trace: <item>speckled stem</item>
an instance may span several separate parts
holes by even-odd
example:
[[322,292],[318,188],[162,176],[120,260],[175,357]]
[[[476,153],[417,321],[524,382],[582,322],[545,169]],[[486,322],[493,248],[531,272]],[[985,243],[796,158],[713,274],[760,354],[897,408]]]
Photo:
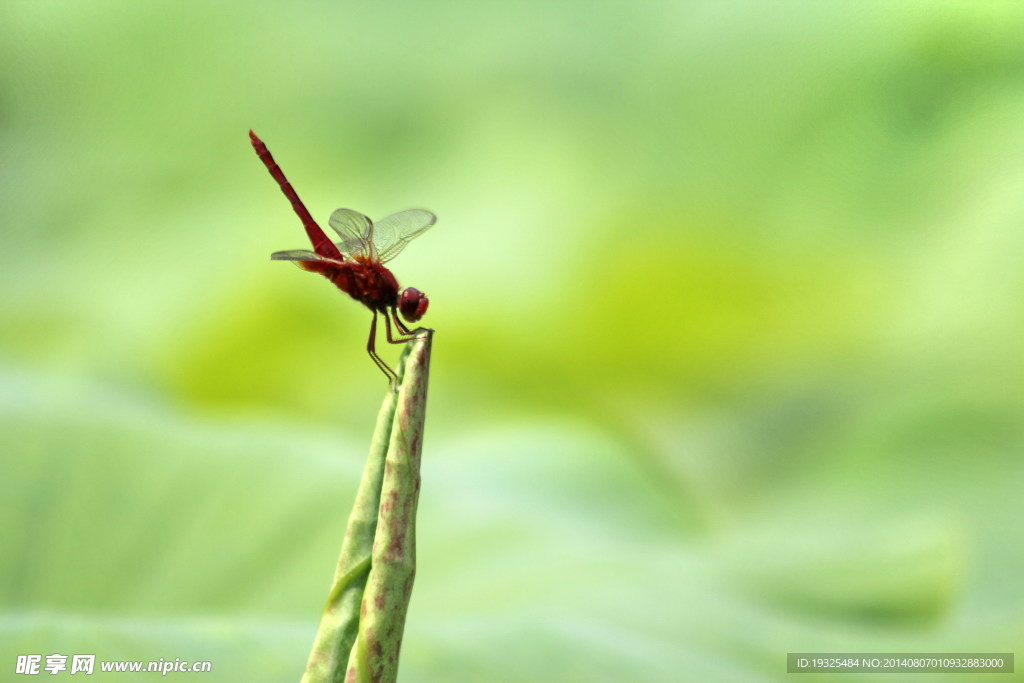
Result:
[[381,491],[377,531],[374,541],[370,571],[362,601],[357,639],[349,657],[346,682],[390,683],[396,680],[404,625],[415,573],[415,523],[420,481],[420,457],[424,427],[431,340],[429,333],[425,340],[414,342],[403,367],[396,411],[387,454]]
[[399,393],[388,390],[380,412],[363,477],[349,521],[333,583],[302,681],[306,683],[371,681],[375,683],[395,681],[403,629],[415,571],[415,518],[420,479],[419,470],[431,345],[431,334],[407,345],[399,361]]

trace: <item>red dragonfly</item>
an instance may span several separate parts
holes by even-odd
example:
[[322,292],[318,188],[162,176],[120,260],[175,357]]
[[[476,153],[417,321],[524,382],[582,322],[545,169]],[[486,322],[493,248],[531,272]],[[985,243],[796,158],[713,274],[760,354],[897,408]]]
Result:
[[[396,256],[410,241],[430,228],[437,221],[434,213],[421,209],[412,209],[393,214],[375,223],[366,216],[350,209],[340,208],[332,213],[328,223],[340,237],[340,242],[332,243],[310,214],[261,139],[250,129],[250,140],[257,154],[290,202],[303,224],[314,249],[279,251],[271,255],[271,259],[292,261],[305,270],[322,274],[341,290],[369,308],[373,314],[367,349],[372,359],[391,381],[393,387],[397,387],[397,375],[377,354],[375,346],[378,312],[384,319],[388,343],[403,343],[430,329],[422,327],[410,330],[400,321],[399,314],[411,323],[416,323],[425,314],[429,301],[425,294],[411,286],[400,291],[396,278],[383,264]],[[393,339],[391,327],[392,318],[399,333],[402,337]]]

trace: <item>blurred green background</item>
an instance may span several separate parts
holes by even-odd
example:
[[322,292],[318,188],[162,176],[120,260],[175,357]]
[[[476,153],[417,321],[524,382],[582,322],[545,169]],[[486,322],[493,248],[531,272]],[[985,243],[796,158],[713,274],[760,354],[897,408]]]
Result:
[[414,205],[432,208],[440,222],[391,264],[400,281],[430,294],[426,323],[436,329],[419,525],[419,567],[402,656],[403,681],[782,681],[786,652],[1018,652],[1024,640],[1024,359],[1024,40],[1024,9],[1005,2],[380,3],[8,2],[5,3],[0,10],[0,198],[0,406],[3,670],[12,675],[16,654],[93,653],[100,659],[212,660],[208,681],[296,681],[309,651],[386,381],[364,353],[369,313],[319,278],[268,258],[271,251],[307,247],[300,223],[248,145],[248,128],[262,136],[317,219],[344,205],[377,217]]

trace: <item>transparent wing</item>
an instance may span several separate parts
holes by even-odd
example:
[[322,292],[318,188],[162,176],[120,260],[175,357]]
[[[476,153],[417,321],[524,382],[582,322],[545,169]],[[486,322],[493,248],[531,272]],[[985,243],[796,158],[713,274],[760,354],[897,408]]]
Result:
[[288,250],[275,252],[271,254],[271,260],[289,260],[293,261],[304,260],[310,261],[321,260],[328,260],[322,256],[310,250]]
[[329,224],[341,238],[341,242],[337,243],[338,248],[345,256],[350,257],[357,255],[365,256],[377,260],[377,253],[373,243],[374,225],[368,217],[351,209],[339,208],[333,212],[329,219]]
[[334,259],[328,258],[309,250],[288,250],[271,253],[271,260],[300,261],[321,261],[329,263],[344,263]]
[[375,245],[378,258],[382,262],[388,261],[395,257],[408,243],[431,227],[436,221],[436,217],[432,212],[422,209],[411,209],[390,215],[374,224],[372,238]]

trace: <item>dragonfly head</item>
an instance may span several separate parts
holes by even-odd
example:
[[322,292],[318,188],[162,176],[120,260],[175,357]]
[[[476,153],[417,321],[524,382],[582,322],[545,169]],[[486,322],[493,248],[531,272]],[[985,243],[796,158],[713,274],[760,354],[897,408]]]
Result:
[[420,320],[425,313],[428,307],[429,301],[425,294],[413,287],[410,287],[403,290],[399,296],[398,304],[398,308],[403,318],[410,323],[414,323]]

